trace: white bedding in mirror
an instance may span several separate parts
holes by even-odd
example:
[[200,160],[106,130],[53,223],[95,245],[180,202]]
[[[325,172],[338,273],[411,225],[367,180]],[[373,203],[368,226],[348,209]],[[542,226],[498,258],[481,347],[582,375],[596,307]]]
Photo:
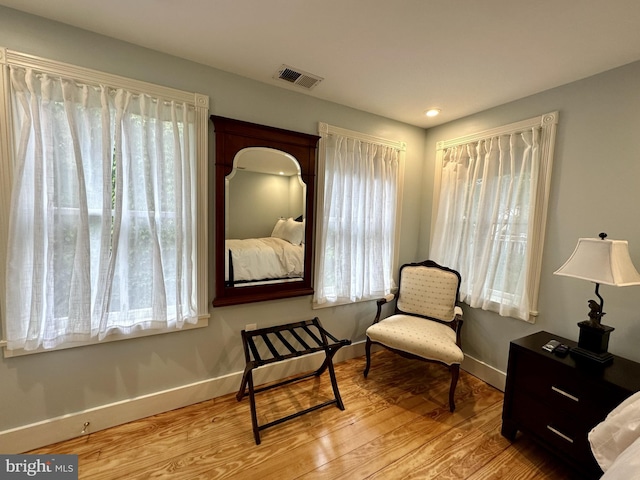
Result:
[[229,251],[231,251],[231,258],[233,269],[233,282],[241,282],[272,279],[283,279],[302,277],[304,268],[304,245],[294,245],[288,241],[274,237],[263,237],[265,238],[237,239],[229,239],[225,241],[225,280],[230,281]]

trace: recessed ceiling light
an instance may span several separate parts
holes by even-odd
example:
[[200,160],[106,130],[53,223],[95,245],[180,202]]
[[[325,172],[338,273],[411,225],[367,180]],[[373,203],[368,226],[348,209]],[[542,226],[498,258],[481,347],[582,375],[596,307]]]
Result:
[[437,116],[440,112],[441,110],[437,108],[432,108],[428,110],[425,113],[426,116],[431,117]]

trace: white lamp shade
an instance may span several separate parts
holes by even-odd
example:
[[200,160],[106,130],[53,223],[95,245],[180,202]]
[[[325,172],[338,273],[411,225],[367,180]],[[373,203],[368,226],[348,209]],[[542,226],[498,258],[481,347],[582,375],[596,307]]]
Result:
[[554,274],[572,277],[607,285],[620,286],[640,285],[640,275],[633,264],[629,254],[627,241],[590,238],[580,238],[574,251],[568,260]]

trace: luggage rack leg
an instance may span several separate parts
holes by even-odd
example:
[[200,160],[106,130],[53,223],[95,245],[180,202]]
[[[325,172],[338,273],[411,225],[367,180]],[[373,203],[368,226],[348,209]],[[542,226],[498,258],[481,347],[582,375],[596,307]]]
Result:
[[260,439],[256,408],[255,399],[253,379],[253,375],[250,370],[248,379],[249,397],[251,414],[252,426],[255,441],[257,445],[260,444]]

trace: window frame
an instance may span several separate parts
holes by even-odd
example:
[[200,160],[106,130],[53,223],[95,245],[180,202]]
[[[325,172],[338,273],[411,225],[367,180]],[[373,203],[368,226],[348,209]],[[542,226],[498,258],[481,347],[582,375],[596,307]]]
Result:
[[540,163],[537,167],[538,180],[533,213],[533,223],[530,255],[528,265],[530,309],[528,323],[534,323],[538,314],[539,289],[542,266],[542,259],[545,235],[555,143],[555,139],[559,117],[559,112],[555,111],[524,120],[479,132],[443,141],[438,141],[436,145],[436,154],[430,235],[430,249],[432,245],[439,205],[444,152],[449,148],[474,142],[491,137],[506,135],[537,127],[541,128],[540,137]]
[[[208,187],[208,120],[209,96],[199,93],[189,92],[52,60],[0,47],[0,133],[0,272],[5,272],[7,263],[7,237],[10,213],[11,190],[13,175],[13,131],[11,107],[10,83],[8,71],[10,65],[32,68],[45,73],[70,78],[78,82],[97,83],[106,84],[112,87],[150,95],[170,101],[183,102],[194,108],[195,114],[196,181],[195,185],[196,217],[196,260],[193,265],[196,270],[198,322],[194,325],[186,323],[181,329],[173,328],[136,331],[130,334],[111,333],[103,340],[93,339],[89,341],[62,345],[49,349],[40,348],[33,350],[6,350],[6,309],[5,302],[0,302],[0,320],[2,336],[0,342],[5,358],[36,353],[54,351],[82,346],[180,331],[208,326],[209,313],[208,308],[208,247],[207,243],[208,225],[207,193]],[[0,291],[4,295],[6,287],[6,278],[3,273],[0,277]]]

